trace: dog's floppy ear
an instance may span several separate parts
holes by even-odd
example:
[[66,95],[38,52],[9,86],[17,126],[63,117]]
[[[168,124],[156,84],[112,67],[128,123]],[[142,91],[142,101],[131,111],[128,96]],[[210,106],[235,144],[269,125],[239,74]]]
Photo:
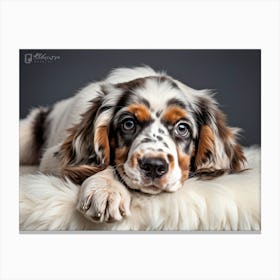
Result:
[[109,137],[108,137],[111,118],[111,108],[102,107],[104,96],[100,95],[91,101],[89,107],[86,112],[82,114],[80,122],[69,129],[69,134],[68,136],[61,146],[59,154],[61,165],[61,171],[62,175],[67,177],[76,183],[80,184],[88,177],[104,169],[109,165],[110,157]]
[[219,110],[216,102],[208,91],[200,91],[200,96],[197,96],[197,100],[195,103],[194,111],[198,127],[198,132],[194,154],[192,161],[192,170],[196,176],[206,179],[210,179],[221,175],[225,173],[233,173],[241,171],[246,160],[241,147],[237,142],[238,129],[229,127],[227,124],[225,115]]

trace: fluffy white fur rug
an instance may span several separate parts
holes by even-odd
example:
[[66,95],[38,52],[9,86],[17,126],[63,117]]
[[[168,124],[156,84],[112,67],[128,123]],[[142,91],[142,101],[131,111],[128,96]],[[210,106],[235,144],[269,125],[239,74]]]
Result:
[[184,187],[175,193],[166,193],[153,196],[149,196],[138,193],[133,195],[131,206],[131,216],[119,222],[107,224],[95,224],[86,219],[81,213],[75,209],[79,187],[69,181],[66,182],[58,178],[41,174],[26,174],[35,170],[31,167],[21,167],[21,174],[25,174],[20,177],[20,231],[47,230],[145,230],[209,230],[213,231],[224,230],[260,230],[260,149],[253,147],[245,149],[247,167],[251,169],[240,174],[226,175],[210,181],[202,181],[194,179],[187,180]]

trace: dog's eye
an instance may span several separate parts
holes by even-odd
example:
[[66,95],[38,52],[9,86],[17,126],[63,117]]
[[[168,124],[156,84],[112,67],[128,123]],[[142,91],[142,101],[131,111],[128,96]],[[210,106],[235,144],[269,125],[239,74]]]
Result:
[[175,126],[174,131],[176,136],[183,137],[187,137],[190,133],[189,131],[189,127],[187,123],[183,121],[178,122]]
[[135,122],[133,118],[126,118],[126,119],[122,121],[122,123],[121,127],[123,132],[127,132],[132,133],[135,131],[136,126]]

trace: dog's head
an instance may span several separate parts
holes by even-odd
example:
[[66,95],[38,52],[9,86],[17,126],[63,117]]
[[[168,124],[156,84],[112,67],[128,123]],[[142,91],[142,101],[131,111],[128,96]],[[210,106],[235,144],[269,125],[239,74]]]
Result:
[[158,74],[120,83],[104,83],[100,89],[100,96],[93,100],[91,106],[83,116],[80,123],[71,129],[71,133],[62,146],[61,153],[62,169],[66,175],[76,182],[80,183],[88,177],[110,165],[114,166],[118,177],[130,188],[153,194],[159,193],[163,191],[173,192],[180,188],[190,174],[210,179],[221,175],[226,172],[239,172],[245,159],[241,147],[236,141],[237,130],[227,126],[225,117],[218,107],[210,92],[206,90],[197,91],[165,75]]

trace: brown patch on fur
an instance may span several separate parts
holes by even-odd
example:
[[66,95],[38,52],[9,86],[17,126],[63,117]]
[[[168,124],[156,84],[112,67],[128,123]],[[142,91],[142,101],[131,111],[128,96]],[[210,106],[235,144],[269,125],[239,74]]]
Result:
[[151,118],[149,109],[144,105],[142,104],[133,104],[129,106],[128,106],[127,110],[132,114],[136,116],[137,119],[141,122],[149,121]]
[[169,154],[168,156],[169,164],[169,169],[171,172],[174,168],[175,164],[174,157],[173,156]]
[[70,129],[67,131],[71,133],[70,134],[63,143],[62,145],[59,153],[60,163],[62,167],[62,171],[66,165],[71,162],[74,157],[74,153],[72,145],[73,141],[75,138],[75,129],[74,127]]
[[182,173],[181,182],[182,184],[188,178],[189,174],[190,160],[190,156],[186,154],[183,153],[177,149],[178,157],[178,162]]
[[100,150],[101,148],[102,150],[104,161],[104,165],[107,166],[109,165],[110,159],[110,150],[108,132],[108,126],[101,126],[96,129],[94,140],[95,143],[93,144],[97,144]]
[[123,147],[121,148],[116,148],[115,151],[115,162],[117,165],[121,165],[124,164],[127,158],[128,151],[129,151],[127,147]]
[[77,184],[81,185],[85,179],[86,179],[94,174],[103,170],[97,167],[86,165],[79,165],[77,166],[67,166],[63,169],[62,174],[63,176],[67,177],[72,181]]
[[121,178],[125,177],[124,164],[127,158],[127,156],[129,149],[127,147],[123,147],[121,148],[116,148],[115,151],[115,158],[116,170],[117,170],[120,177]]
[[80,137],[80,141],[82,146],[80,150],[84,150],[90,146],[93,148],[94,134],[93,128],[94,126],[94,120],[98,109],[101,105],[101,99],[97,98],[92,101],[92,105],[90,107],[81,117],[81,121],[69,129],[68,130],[68,136],[65,140],[61,147],[60,152],[60,156],[62,167],[66,166],[71,163],[72,164],[79,164],[75,161],[76,157],[76,153],[74,149],[74,144],[76,140]]
[[[79,184],[88,177],[104,169],[109,165],[110,155],[110,150],[108,136],[108,130],[107,126],[100,126],[94,133],[94,121],[98,110],[102,103],[102,97],[99,97],[91,101],[92,104],[86,112],[82,116],[81,121],[69,129],[68,130],[69,133],[61,147],[59,155],[61,170],[61,174],[70,178],[74,182]],[[99,147],[103,150],[104,164],[102,165],[99,164],[100,159],[91,159],[95,155],[94,146],[94,138],[98,143]],[[82,155],[80,159],[77,158],[77,153],[75,146],[76,141],[79,141],[79,152]]]
[[207,159],[207,153],[215,153],[214,133],[212,132],[211,128],[207,125],[203,125],[201,128],[199,137],[199,141],[196,155],[195,159],[195,163],[196,167],[197,167],[203,164]]
[[227,139],[227,138],[232,136],[232,132],[230,130],[227,126],[227,122],[226,117],[221,111],[217,111],[215,116],[216,120],[217,127],[220,135],[222,139]]
[[158,182],[160,186],[164,186],[167,185],[168,181],[168,179],[167,175],[165,175],[161,177],[158,181]]
[[[209,180],[217,177],[227,173],[228,174],[239,172],[243,170],[242,168],[245,161],[246,160],[241,147],[236,141],[236,137],[234,132],[231,128],[227,126],[226,119],[225,115],[220,111],[216,111],[215,116],[216,123],[217,129],[217,135],[215,135],[212,129],[207,125],[203,125],[200,130],[199,140],[194,162],[195,166],[194,175],[199,177],[200,179]],[[222,143],[224,150],[226,156],[228,161],[222,167],[217,161],[215,154],[216,153],[215,146],[215,138],[220,139]],[[202,167],[208,160],[210,164],[207,164],[207,168]],[[216,164],[222,168],[216,170],[215,166]]]
[[183,109],[179,107],[175,106],[170,106],[164,113],[162,119],[166,122],[173,124],[174,124],[179,120],[187,116],[187,112]]
[[229,170],[225,169],[216,169],[202,168],[200,169],[199,169],[194,172],[194,176],[197,176],[199,179],[204,180],[211,180],[217,177],[224,175],[225,173],[229,173]]
[[243,151],[240,145],[236,144],[233,149],[234,150],[233,153],[231,164],[231,166],[234,171],[238,172],[243,170],[244,163],[246,160],[246,159],[244,155]]
[[131,168],[136,168],[138,163],[138,159],[142,157],[142,153],[140,152],[135,153],[133,156],[132,156],[130,160],[130,164]]
[[236,138],[233,132],[230,127],[227,126],[226,121],[226,117],[222,112],[218,111],[216,114],[217,127],[219,132],[219,134],[224,144],[225,149],[225,153],[226,153],[230,161],[230,164],[231,172],[237,172],[241,171],[245,161],[246,161],[243,151],[241,147],[237,142],[236,144]]

